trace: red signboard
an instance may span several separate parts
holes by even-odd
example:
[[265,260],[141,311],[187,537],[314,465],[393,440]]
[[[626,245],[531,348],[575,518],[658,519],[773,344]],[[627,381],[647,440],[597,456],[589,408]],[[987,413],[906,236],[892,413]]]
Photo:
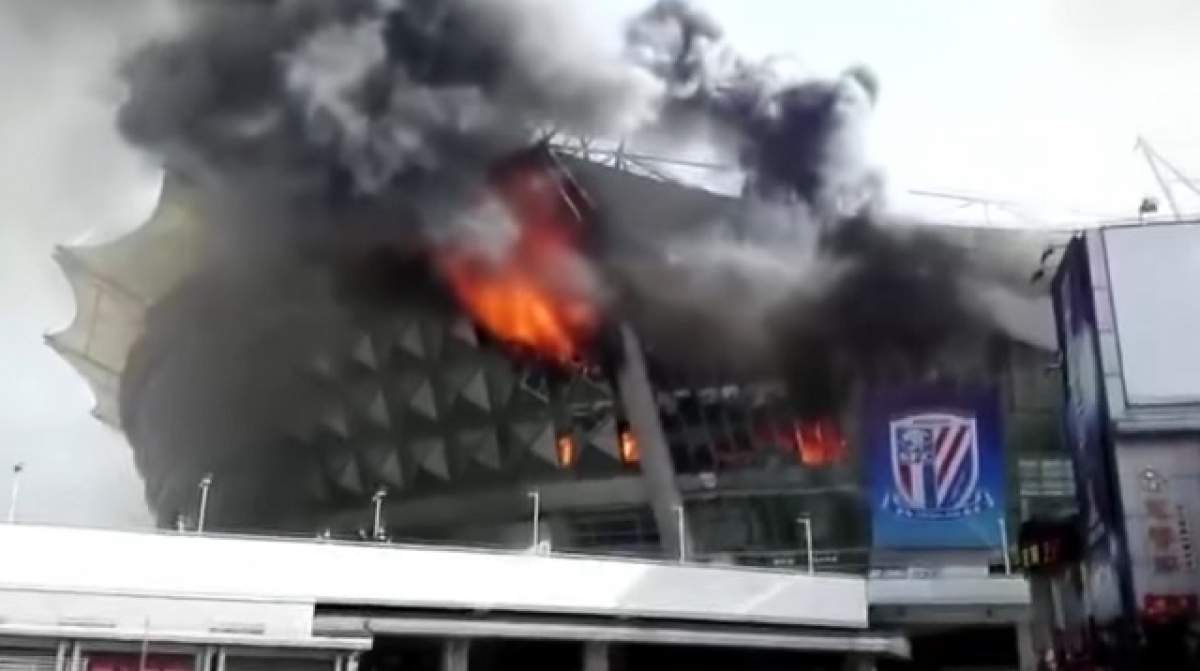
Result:
[[1143,611],[1148,618],[1167,618],[1175,616],[1195,614],[1200,608],[1200,599],[1195,595],[1151,594],[1145,594],[1143,600]]

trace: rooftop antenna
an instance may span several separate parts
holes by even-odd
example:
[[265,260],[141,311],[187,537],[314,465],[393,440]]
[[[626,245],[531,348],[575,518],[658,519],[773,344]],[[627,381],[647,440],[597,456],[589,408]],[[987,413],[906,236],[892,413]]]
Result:
[[[1139,136],[1135,144],[1134,151],[1141,151],[1167,201],[1176,221],[1182,221],[1182,215],[1170,182],[1174,181],[1182,185],[1196,194],[1200,196],[1200,188],[1193,179],[1188,177],[1154,148],[1145,137]],[[1165,178],[1162,171],[1164,168],[1174,176],[1175,180],[1169,180]],[[1147,210],[1143,210],[1142,214]]]

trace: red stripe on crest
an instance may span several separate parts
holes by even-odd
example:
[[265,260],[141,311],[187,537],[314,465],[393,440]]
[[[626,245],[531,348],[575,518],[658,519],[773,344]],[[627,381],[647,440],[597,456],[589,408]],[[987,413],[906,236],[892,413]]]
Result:
[[[958,452],[962,450],[967,432],[967,426],[961,425],[953,434],[953,438],[948,441],[946,458],[940,463],[937,476],[939,482],[944,481],[947,476],[951,464],[955,462]],[[947,429],[946,434],[951,433]]]

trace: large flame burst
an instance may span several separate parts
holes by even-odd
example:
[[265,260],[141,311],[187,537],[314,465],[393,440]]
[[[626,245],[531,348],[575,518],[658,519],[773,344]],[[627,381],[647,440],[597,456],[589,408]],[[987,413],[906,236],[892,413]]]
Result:
[[579,250],[584,216],[582,204],[560,171],[540,163],[502,170],[492,184],[493,191],[517,225],[517,237],[500,255],[462,246],[442,250],[437,260],[459,301],[485,329],[502,342],[526,348],[564,364],[580,359],[582,350],[594,333],[599,322],[592,280]]

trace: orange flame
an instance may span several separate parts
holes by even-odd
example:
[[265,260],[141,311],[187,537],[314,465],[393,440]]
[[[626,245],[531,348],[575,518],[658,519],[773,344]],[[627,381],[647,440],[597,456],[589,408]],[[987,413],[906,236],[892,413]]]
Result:
[[571,468],[575,463],[578,454],[576,448],[574,439],[569,435],[563,435],[558,438],[556,442],[558,464],[562,468]]
[[591,337],[599,321],[597,310],[589,300],[584,270],[576,239],[579,215],[563,189],[562,180],[546,169],[527,168],[506,175],[494,185],[494,189],[518,224],[517,238],[502,258],[494,258],[481,251],[458,248],[446,250],[439,257],[440,265],[458,299],[479,323],[501,341],[529,348],[564,364],[579,357],[579,348]]
[[619,442],[621,461],[628,465],[636,464],[640,462],[640,448],[636,438],[630,429],[620,431]]
[[817,420],[799,421],[795,422],[792,428],[794,444],[802,464],[815,467],[830,465],[844,461],[848,455],[846,441],[836,422],[831,417]]

